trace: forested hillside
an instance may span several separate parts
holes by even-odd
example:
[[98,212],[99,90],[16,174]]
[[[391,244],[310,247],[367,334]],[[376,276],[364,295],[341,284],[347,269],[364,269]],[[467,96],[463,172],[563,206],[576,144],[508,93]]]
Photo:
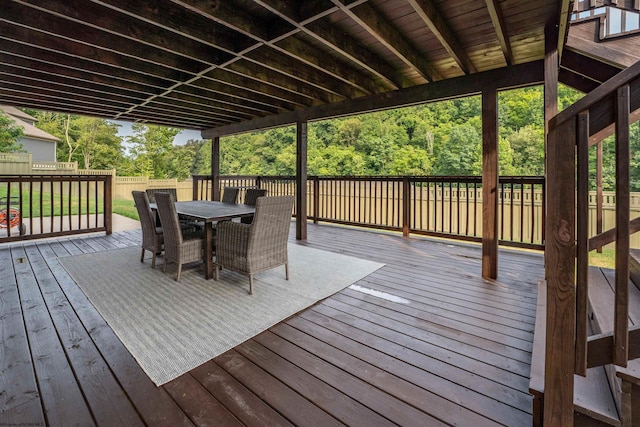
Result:
[[[309,144],[309,175],[479,175],[481,171],[481,100],[479,96],[470,97],[310,123],[308,128]],[[26,111],[39,119],[38,127],[60,138],[58,161],[78,161],[80,167],[99,169],[116,168],[119,175],[144,175],[156,178],[185,178],[192,174],[210,174],[210,141],[189,141],[186,145],[174,146],[172,142],[179,129],[140,124],[133,124],[134,135],[123,139],[117,135],[117,125],[101,119],[30,110]],[[544,131],[542,86],[501,92],[499,96],[499,146],[501,175],[542,175],[544,170]],[[249,174],[274,175],[295,173],[295,127],[288,127],[221,138],[221,173],[226,174]],[[566,108],[582,95],[562,85],[559,91],[560,108]],[[640,190],[640,161],[632,154],[631,165],[634,190]],[[613,157],[613,144],[607,140],[604,145],[605,155],[605,170],[610,171]],[[633,125],[631,135],[633,154],[640,149],[640,125]],[[605,173],[606,188],[613,188],[613,173]]]

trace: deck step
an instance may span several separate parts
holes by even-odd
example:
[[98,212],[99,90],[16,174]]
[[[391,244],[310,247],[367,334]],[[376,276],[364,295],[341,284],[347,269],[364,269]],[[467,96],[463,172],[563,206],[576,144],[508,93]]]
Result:
[[[620,426],[621,424],[604,367],[589,368],[587,377],[574,376],[574,416],[575,425],[603,425]],[[538,299],[532,356],[529,392],[534,396],[534,406],[533,410],[534,426],[542,425],[542,411],[544,396],[544,365],[546,342],[545,336],[546,332],[546,283],[542,280],[538,287]]]
[[[611,269],[602,269],[595,267],[591,267],[589,273],[589,303],[591,327],[596,334],[605,333],[613,330],[614,320],[614,303],[615,271]],[[605,368],[611,389],[615,390],[614,397],[619,410],[623,404],[622,398],[620,377],[636,386],[640,386],[640,359],[629,361],[627,368],[623,368],[608,364]],[[629,290],[629,326],[640,325],[640,289],[630,283]],[[633,406],[637,412],[640,401],[634,401]],[[635,424],[630,425],[640,425],[637,420]]]
[[630,266],[629,264],[630,271],[630,275],[631,281],[635,284],[636,288],[640,289],[640,249],[630,249]]

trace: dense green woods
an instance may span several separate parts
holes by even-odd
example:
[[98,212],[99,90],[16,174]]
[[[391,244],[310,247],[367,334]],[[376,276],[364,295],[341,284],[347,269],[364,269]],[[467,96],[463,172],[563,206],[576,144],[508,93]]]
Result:
[[[310,123],[308,128],[309,144],[308,172],[313,175],[479,175],[481,171],[481,100],[479,96],[463,98]],[[81,168],[116,169],[119,175],[143,175],[155,178],[185,178],[192,174],[210,174],[210,141],[192,141],[184,145],[173,145],[172,141],[179,129],[142,124],[133,124],[133,135],[123,139],[117,135],[118,125],[102,119],[46,112],[26,110],[38,119],[38,127],[60,138],[58,161],[78,161]],[[500,92],[499,97],[499,137],[500,171],[501,175],[542,175],[544,170],[544,141],[543,92],[541,86]],[[295,173],[295,126],[221,138],[221,170],[223,174],[251,174],[274,175]],[[559,91],[560,108],[566,108],[582,95],[562,85]],[[632,173],[635,185],[640,186],[640,161],[632,158]],[[605,146],[605,169],[611,169],[612,144],[607,142]],[[635,147],[640,148],[638,127],[634,126],[631,137]],[[613,184],[612,174],[607,174],[608,188]]]
[[[309,174],[322,175],[479,175],[482,169],[481,158],[482,137],[481,100],[479,96],[458,99],[317,122],[309,124]],[[500,171],[501,175],[541,175],[544,169],[544,129],[543,94],[541,86],[502,92],[499,96],[499,133]],[[221,168],[223,174],[295,174],[295,127],[290,127],[228,137],[221,140]],[[561,106],[567,107],[581,96],[564,86],[560,91]],[[199,163],[206,172],[208,166],[209,144],[205,144]]]

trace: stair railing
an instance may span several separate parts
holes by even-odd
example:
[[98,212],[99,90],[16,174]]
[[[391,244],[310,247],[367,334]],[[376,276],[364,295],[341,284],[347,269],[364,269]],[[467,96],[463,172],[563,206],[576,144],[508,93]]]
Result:
[[[547,147],[547,199],[545,261],[547,289],[547,317],[545,369],[544,425],[573,425],[573,395],[574,373],[585,376],[588,368],[612,363],[624,367],[628,360],[640,357],[640,346],[628,344],[640,341],[640,329],[628,327],[629,287],[629,235],[640,228],[636,221],[629,221],[630,191],[629,166],[629,115],[640,107],[640,62],[620,73],[550,120]],[[590,239],[588,234],[589,158],[589,137],[615,123],[616,151],[616,228]],[[615,264],[616,277],[615,282],[614,331],[588,337],[588,252],[609,241],[615,236],[616,253]]]

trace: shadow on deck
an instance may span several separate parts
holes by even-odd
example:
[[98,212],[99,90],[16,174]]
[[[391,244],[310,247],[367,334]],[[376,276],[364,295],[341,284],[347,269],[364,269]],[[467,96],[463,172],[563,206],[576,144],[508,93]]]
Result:
[[[501,250],[498,281],[480,279],[481,249],[475,246],[338,227],[309,224],[308,246],[382,262],[387,265],[357,283],[358,289],[348,288],[290,318],[237,347],[161,387],[156,388],[59,263],[57,257],[138,245],[141,239],[140,230],[0,246],[0,332],[3,338],[0,383],[0,425],[275,425],[474,425],[531,425],[532,399],[528,391],[538,281],[544,275],[542,254]],[[19,263],[29,263],[30,269],[14,268]],[[373,295],[362,290],[380,291]]]

